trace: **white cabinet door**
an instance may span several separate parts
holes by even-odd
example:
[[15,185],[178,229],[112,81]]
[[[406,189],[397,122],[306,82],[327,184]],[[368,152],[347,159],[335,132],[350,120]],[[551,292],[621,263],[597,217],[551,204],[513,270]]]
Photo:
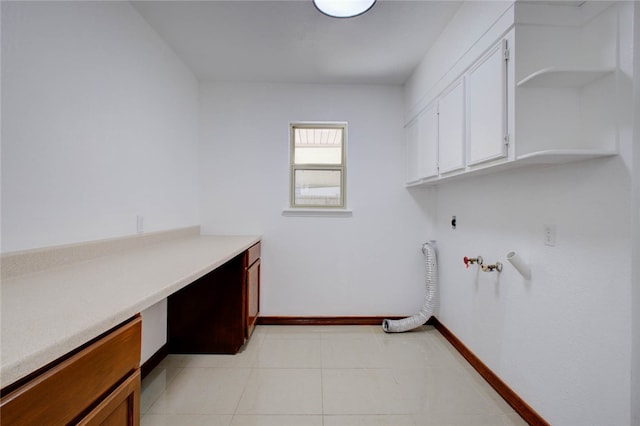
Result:
[[467,75],[467,109],[468,137],[467,164],[472,165],[506,157],[507,153],[507,146],[505,142],[506,130],[506,78],[505,41],[503,40],[495,46],[482,58],[474,65]]
[[438,122],[437,103],[434,104],[422,112],[418,118],[419,132],[419,153],[420,157],[419,164],[419,171],[421,178],[426,178],[433,177],[438,175]]
[[465,106],[464,79],[460,79],[446,92],[442,96],[439,100],[439,170],[441,174],[461,169],[465,167]]
[[405,130],[407,142],[407,174],[408,182],[413,182],[423,179],[437,176],[438,172],[437,166],[438,156],[438,127],[437,104],[435,104],[424,110],[412,121],[407,125]]
[[407,169],[407,182],[413,182],[419,179],[419,148],[418,144],[419,142],[419,132],[418,119],[416,118],[407,125],[405,129],[406,141]]

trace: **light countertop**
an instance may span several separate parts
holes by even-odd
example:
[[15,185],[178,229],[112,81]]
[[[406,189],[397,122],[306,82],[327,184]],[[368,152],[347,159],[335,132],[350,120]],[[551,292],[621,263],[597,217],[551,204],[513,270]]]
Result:
[[259,236],[203,236],[195,235],[125,249],[117,253],[4,279],[1,284],[1,353],[0,382],[2,387],[8,385],[80,346],[163,299],[236,256],[260,240]]

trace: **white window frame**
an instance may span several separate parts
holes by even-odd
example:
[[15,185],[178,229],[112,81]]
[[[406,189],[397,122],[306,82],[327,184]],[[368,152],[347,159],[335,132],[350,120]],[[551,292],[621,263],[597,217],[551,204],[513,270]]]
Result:
[[[346,211],[346,183],[347,151],[346,147],[347,143],[347,122],[294,122],[290,124],[290,185],[290,192],[289,211],[311,213],[311,214],[325,212]],[[341,158],[341,164],[295,164],[295,128],[306,128],[333,129],[338,128],[342,129]],[[340,203],[337,205],[297,205],[295,202],[295,174],[297,170],[333,170],[340,171],[341,175],[340,188]]]

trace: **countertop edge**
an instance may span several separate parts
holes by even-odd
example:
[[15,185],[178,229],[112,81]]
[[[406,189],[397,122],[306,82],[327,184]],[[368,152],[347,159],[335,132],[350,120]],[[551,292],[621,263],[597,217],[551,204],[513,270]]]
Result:
[[[237,235],[233,236],[219,235],[200,235],[178,240],[181,242],[211,240],[218,238],[227,245],[229,239],[234,238],[241,240],[223,255],[215,258],[200,267],[185,272],[183,276],[176,281],[159,285],[157,290],[122,307],[113,311],[110,315],[86,325],[81,330],[73,331],[57,340],[54,344],[47,345],[16,360],[4,363],[5,358],[4,354],[5,350],[3,341],[3,349],[2,364],[0,368],[0,386],[5,387],[25,377],[77,348],[167,297],[230,260],[261,240],[261,236],[247,235]],[[145,251],[146,247],[135,249],[134,253],[138,254]],[[14,325],[7,324],[3,317],[2,327]],[[166,245],[172,243],[162,242]],[[3,304],[7,301],[3,299]]]

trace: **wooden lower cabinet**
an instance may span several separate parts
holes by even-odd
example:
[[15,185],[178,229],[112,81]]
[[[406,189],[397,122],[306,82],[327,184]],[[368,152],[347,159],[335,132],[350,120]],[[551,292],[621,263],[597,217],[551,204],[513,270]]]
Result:
[[260,242],[249,249],[168,297],[167,328],[168,353],[207,353],[236,354],[251,334],[259,313],[260,269]]
[[0,417],[3,426],[16,425],[66,425],[71,424],[94,425],[139,425],[140,374],[139,369],[141,342],[141,319],[139,314],[131,320],[114,329],[68,357],[40,372],[15,388],[3,393],[0,404]]
[[246,294],[246,304],[245,308],[246,314],[246,322],[245,333],[247,340],[253,331],[259,315],[260,299],[260,242],[249,249],[246,258],[245,276]]
[[[132,426],[140,425],[140,381],[141,319],[139,314],[130,320],[111,330],[93,341],[15,384],[3,388],[0,401],[0,417],[2,426],[31,425]],[[261,244],[257,243],[244,252],[172,295],[168,299],[168,353],[236,353],[250,336],[258,318],[260,302],[260,260]]]
[[93,410],[78,423],[78,426],[135,426],[139,425],[140,413],[140,372],[137,370],[134,374],[129,377],[108,396]]

